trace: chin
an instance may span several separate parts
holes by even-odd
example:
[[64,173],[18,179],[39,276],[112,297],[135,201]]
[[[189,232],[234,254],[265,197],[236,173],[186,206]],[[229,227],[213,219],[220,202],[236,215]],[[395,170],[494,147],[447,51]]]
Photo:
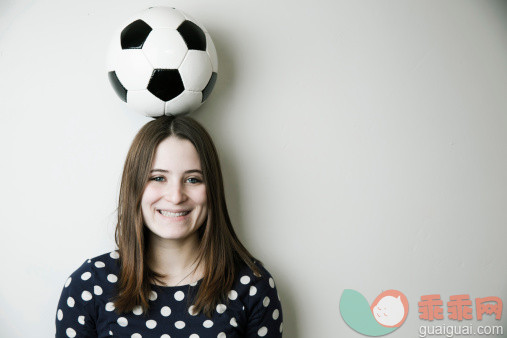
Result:
[[171,231],[159,231],[153,232],[152,230],[152,234],[159,238],[167,240],[178,240],[185,239],[191,236],[193,234],[186,231],[178,231],[174,229],[169,230]]
[[188,234],[174,233],[155,233],[156,236],[162,239],[171,240],[175,240],[184,239],[188,237]]

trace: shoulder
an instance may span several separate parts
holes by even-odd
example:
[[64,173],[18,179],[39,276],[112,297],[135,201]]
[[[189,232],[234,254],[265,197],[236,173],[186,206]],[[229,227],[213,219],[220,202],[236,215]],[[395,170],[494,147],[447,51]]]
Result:
[[255,265],[258,271],[254,271],[249,267],[245,265],[240,269],[235,283],[238,287],[243,288],[247,286],[249,290],[249,294],[255,295],[259,288],[262,290],[267,289],[275,289],[275,282],[273,277],[269,271],[258,261],[254,261]]
[[244,266],[240,269],[233,287],[236,291],[239,298],[242,299],[247,309],[252,310],[261,304],[278,303],[280,302],[274,279],[270,272],[259,262],[255,262],[255,265],[259,271],[253,271],[249,266]]
[[96,295],[100,295],[104,289],[110,289],[112,285],[116,283],[118,279],[119,269],[119,256],[117,251],[112,251],[93,258],[86,259],[84,263],[72,273],[65,283],[65,288],[69,288],[71,290],[76,290],[76,289],[89,292],[84,294],[92,293]]
[[105,304],[108,300],[115,292],[115,286],[119,269],[118,256],[117,251],[112,252],[88,259],[68,277],[63,287],[58,305],[56,323],[57,337],[74,337],[75,335],[86,337],[96,336],[96,327],[98,308],[104,308]]
[[112,251],[95,257],[87,259],[85,261],[79,268],[74,271],[70,276],[74,278],[88,272],[93,276],[90,277],[98,277],[105,274],[110,273],[119,272],[119,255],[117,251]]
[[245,313],[247,317],[247,333],[253,335],[269,332],[269,337],[277,337],[281,336],[282,328],[282,307],[274,278],[268,270],[259,262],[255,262],[258,272],[253,271],[250,267],[245,266],[240,269],[234,288],[228,295],[231,300],[236,296],[244,306]]

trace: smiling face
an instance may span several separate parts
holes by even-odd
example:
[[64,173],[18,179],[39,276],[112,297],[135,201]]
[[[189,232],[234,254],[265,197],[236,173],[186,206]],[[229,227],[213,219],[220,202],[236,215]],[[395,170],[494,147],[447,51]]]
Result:
[[205,222],[207,215],[207,196],[199,156],[191,141],[172,136],[162,141],[157,147],[148,182],[142,195],[141,208],[145,225],[150,231],[152,236],[170,240],[184,240],[197,235],[197,230]]
[[400,323],[404,317],[405,313],[404,307],[401,300],[400,295],[396,298],[392,296],[385,296],[378,301],[378,303],[373,306],[372,309],[373,314],[378,323],[384,326],[389,327],[393,327]]

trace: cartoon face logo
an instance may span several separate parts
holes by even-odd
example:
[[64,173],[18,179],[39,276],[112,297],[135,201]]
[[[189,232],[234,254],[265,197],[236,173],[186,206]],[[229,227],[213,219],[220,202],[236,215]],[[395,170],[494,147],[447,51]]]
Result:
[[386,327],[399,327],[405,320],[408,311],[408,302],[405,296],[400,292],[396,290],[389,290],[384,292],[383,292],[376,298],[372,304],[371,309],[375,319],[378,323]]
[[408,301],[405,295],[399,291],[395,290],[387,290],[378,295],[371,305],[368,302],[364,296],[355,290],[349,289],[344,290],[340,299],[340,312],[344,321],[354,330],[366,336],[380,336],[388,334],[399,328],[404,322],[408,313]]

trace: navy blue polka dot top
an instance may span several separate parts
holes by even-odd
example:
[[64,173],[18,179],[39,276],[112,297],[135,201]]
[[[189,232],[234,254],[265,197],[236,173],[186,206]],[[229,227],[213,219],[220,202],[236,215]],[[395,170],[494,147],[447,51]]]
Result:
[[153,285],[150,297],[150,308],[148,313],[143,313],[139,306],[129,313],[117,314],[112,300],[116,292],[115,286],[119,273],[119,256],[117,250],[109,253],[88,260],[67,279],[60,297],[56,317],[56,337],[127,337],[188,338],[263,337],[282,337],[282,310],[273,279],[267,270],[259,266],[262,276],[257,278],[248,267],[243,268],[228,295],[227,301],[217,306],[211,318],[206,317],[203,313],[193,313],[193,306],[188,302],[198,289],[201,281],[187,285],[168,287]]

